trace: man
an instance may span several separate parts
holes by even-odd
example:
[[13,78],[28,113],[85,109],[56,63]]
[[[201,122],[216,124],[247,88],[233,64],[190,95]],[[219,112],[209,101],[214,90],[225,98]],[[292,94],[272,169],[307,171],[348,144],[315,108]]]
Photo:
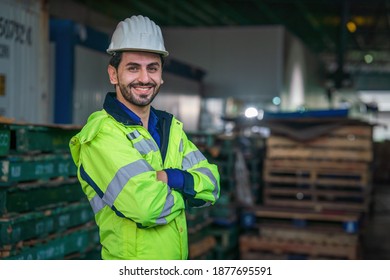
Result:
[[78,175],[82,188],[89,200],[95,214],[95,219],[99,228],[103,259],[188,259],[188,242],[185,212],[185,207],[204,207],[214,204],[219,196],[219,174],[216,166],[210,163],[187,137],[183,129],[183,124],[170,114],[154,108],[150,105],[163,83],[162,77],[163,59],[169,54],[165,49],[160,28],[147,17],[133,16],[118,24],[107,51],[111,56],[108,71],[110,82],[115,86],[115,92],[107,94],[102,110],[92,114],[83,129],[69,141],[72,156],[78,168]]

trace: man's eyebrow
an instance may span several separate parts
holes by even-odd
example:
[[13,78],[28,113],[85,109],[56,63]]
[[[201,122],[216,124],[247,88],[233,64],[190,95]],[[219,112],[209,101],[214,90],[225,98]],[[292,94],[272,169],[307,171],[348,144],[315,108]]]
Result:
[[140,64],[134,62],[130,62],[125,65],[127,66],[140,66]]
[[[125,65],[127,66],[141,66],[141,64],[134,62],[130,62]],[[160,66],[160,63],[156,62],[152,62],[152,63],[147,64],[148,67],[153,66]]]
[[153,62],[147,65],[148,66],[160,66],[160,63],[156,62]]

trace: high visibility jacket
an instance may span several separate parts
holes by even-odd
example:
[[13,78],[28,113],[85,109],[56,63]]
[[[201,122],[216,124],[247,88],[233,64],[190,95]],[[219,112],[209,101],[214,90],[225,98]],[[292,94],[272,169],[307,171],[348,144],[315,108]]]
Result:
[[[219,196],[219,174],[216,165],[210,163],[187,137],[183,129],[183,124],[170,114],[151,108],[162,123],[161,150],[150,134],[143,126],[133,123],[115,101],[113,92],[106,97],[102,110],[92,114],[81,131],[71,139],[70,146],[72,157],[78,168],[78,177],[82,188],[91,204],[99,230],[103,259],[188,259],[188,242],[185,212],[186,207],[204,207],[215,203]],[[184,176],[184,190],[176,190],[157,180],[156,171],[170,168],[182,169]]]

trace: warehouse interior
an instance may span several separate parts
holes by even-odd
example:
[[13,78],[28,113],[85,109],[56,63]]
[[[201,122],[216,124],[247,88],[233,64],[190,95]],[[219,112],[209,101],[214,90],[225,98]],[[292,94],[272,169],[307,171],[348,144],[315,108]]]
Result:
[[31,259],[100,259],[100,241],[93,213],[77,179],[77,171],[69,151],[69,139],[83,127],[91,113],[101,109],[106,93],[113,90],[106,73],[109,56],[106,52],[112,33],[119,21],[134,15],[145,15],[161,26],[168,55],[164,67],[164,85],[153,103],[154,107],[170,112],[183,122],[188,136],[209,161],[216,164],[220,173],[221,195],[216,204],[210,207],[186,209],[190,260],[390,260],[390,163],[390,0],[197,0],[98,1],[84,0],[0,0],[0,160],[2,165],[0,180],[0,259],[26,260]]

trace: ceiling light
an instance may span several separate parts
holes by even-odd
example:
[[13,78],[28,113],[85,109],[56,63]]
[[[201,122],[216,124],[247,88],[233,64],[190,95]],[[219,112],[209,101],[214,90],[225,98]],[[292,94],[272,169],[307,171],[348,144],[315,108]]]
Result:
[[347,28],[350,33],[354,33],[356,31],[357,27],[355,23],[351,21],[349,21],[346,25]]
[[252,118],[258,116],[258,110],[256,108],[252,107],[248,107],[245,111],[245,116],[248,118]]
[[277,96],[272,99],[272,103],[275,105],[280,105],[281,102],[281,98]]

